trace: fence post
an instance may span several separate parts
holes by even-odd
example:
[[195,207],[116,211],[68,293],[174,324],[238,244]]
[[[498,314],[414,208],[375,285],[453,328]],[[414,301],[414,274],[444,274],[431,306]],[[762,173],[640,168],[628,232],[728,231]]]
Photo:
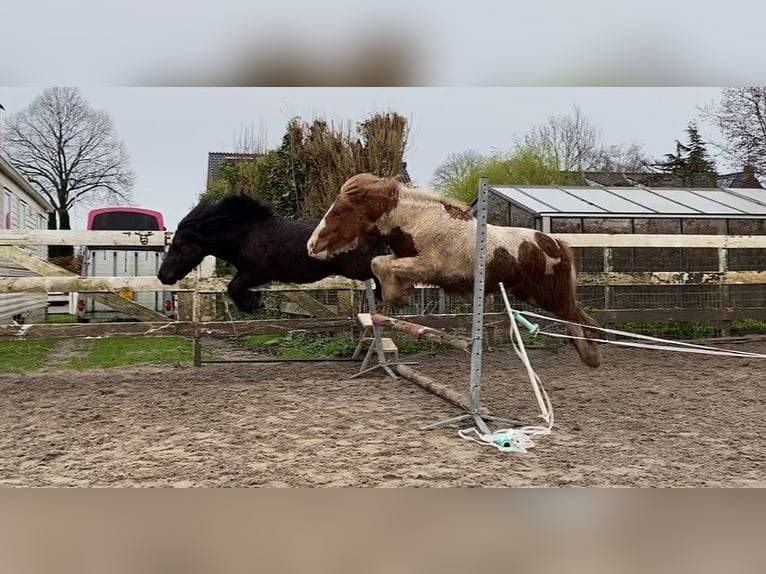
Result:
[[353,341],[355,337],[355,323],[354,318],[356,314],[354,291],[353,285],[346,289],[336,291],[337,303],[337,317],[347,317],[350,319],[349,326],[349,335]]
[[[723,314],[730,306],[729,286],[725,284],[723,278],[719,286],[719,296],[720,302],[719,306]],[[723,247],[719,249],[719,272],[724,273],[728,271],[728,249]],[[720,319],[718,322],[721,336],[726,337],[731,336],[731,321],[729,320]]]
[[191,294],[192,304],[192,309],[191,318],[193,325],[193,361],[195,367],[200,367],[202,363],[201,358],[200,322],[201,306],[201,295],[199,289],[199,284],[202,273],[201,267],[199,266],[195,269],[194,278],[194,289]]
[[[611,247],[605,247],[603,250],[603,270],[605,275],[604,294],[604,306],[607,311],[613,310],[613,289],[609,282],[607,274],[613,272],[613,251]],[[615,328],[613,323],[608,323],[604,327],[611,329]],[[609,339],[613,338],[611,334],[605,333],[605,338]]]

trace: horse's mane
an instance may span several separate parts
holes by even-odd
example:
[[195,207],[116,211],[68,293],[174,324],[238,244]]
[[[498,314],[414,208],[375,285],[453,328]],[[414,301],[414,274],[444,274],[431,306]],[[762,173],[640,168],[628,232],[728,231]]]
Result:
[[436,203],[442,206],[454,207],[462,210],[469,211],[470,207],[459,201],[445,196],[429,190],[416,189],[403,186],[399,188],[399,197],[404,200],[416,203]]
[[434,191],[420,188],[412,188],[402,181],[401,176],[381,177],[363,171],[347,179],[341,187],[340,193],[353,192],[361,189],[377,194],[383,194],[387,196],[396,195],[402,200],[416,203],[437,204],[441,207],[450,207],[466,211],[470,210],[469,206],[461,202],[445,196]]
[[252,197],[244,194],[231,194],[217,200],[203,199],[179,222],[177,229],[207,236],[220,234],[238,226],[246,226],[272,218],[273,214],[270,208]]

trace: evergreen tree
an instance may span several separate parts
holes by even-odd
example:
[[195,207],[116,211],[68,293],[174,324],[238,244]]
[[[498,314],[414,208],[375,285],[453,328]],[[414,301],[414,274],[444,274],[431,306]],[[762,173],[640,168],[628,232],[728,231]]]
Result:
[[710,185],[715,186],[717,176],[715,164],[710,158],[706,145],[699,133],[695,123],[691,121],[686,129],[688,143],[684,144],[676,139],[676,153],[665,154],[665,161],[657,162],[654,166],[662,171],[676,175],[681,179],[682,185],[696,186],[701,185]]

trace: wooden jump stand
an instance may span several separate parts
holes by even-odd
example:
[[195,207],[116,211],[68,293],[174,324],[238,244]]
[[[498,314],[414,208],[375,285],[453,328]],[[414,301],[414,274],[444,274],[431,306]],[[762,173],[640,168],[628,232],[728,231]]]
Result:
[[[439,330],[377,314],[371,280],[366,282],[366,291],[369,313],[359,313],[356,318],[364,329],[355,353],[357,357],[364,341],[369,341],[370,345],[360,371],[349,378],[355,378],[379,368],[383,369],[390,377],[396,379],[398,375],[419,385],[465,411],[462,415],[422,427],[424,431],[458,423],[471,418],[482,433],[491,434],[487,420],[512,425],[522,425],[520,422],[494,416],[481,406],[481,376],[483,341],[484,297],[486,266],[486,232],[488,208],[488,179],[480,178],[477,208],[477,232],[475,276],[472,315],[472,339],[448,334]],[[470,394],[468,401],[458,392],[422,374],[398,360],[398,350],[392,340],[381,336],[384,325],[412,336],[441,342],[462,350],[471,351]],[[375,352],[379,363],[370,367],[366,366]],[[372,338],[366,335],[371,328]],[[387,355],[393,355],[394,360],[390,361]]]
[[[353,356],[354,358],[358,357],[362,346],[365,342],[369,342],[369,347],[359,372],[348,378],[356,378],[378,369],[383,369],[390,377],[397,379],[396,373],[391,369],[398,364],[398,349],[392,339],[382,337],[382,328],[371,320],[376,311],[376,307],[372,280],[368,280],[365,285],[369,313],[357,313],[357,320],[363,328],[362,334]],[[367,366],[374,352],[379,362],[371,367]],[[394,354],[395,361],[388,361],[387,354]],[[367,336],[371,329],[372,337]]]

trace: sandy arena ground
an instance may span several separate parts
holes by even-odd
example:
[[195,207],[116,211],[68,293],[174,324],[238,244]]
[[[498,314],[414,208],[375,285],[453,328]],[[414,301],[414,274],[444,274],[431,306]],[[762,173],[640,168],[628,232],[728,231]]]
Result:
[[[341,380],[357,371],[358,363],[239,364],[53,373],[0,376],[0,486],[273,486],[435,486],[653,486],[766,487],[765,360],[705,356],[613,348],[604,349],[604,366],[596,371],[582,366],[572,349],[530,351],[530,356],[551,397],[557,419],[553,433],[536,439],[536,446],[527,454],[508,454],[459,438],[455,427],[421,432],[417,427],[460,414],[457,409],[411,383],[389,380],[380,374],[349,381]],[[537,406],[521,365],[509,349],[484,354],[484,402],[495,414],[536,423]],[[467,392],[469,356],[457,351],[447,355],[417,357],[419,370]],[[766,342],[735,347],[766,354]]]

